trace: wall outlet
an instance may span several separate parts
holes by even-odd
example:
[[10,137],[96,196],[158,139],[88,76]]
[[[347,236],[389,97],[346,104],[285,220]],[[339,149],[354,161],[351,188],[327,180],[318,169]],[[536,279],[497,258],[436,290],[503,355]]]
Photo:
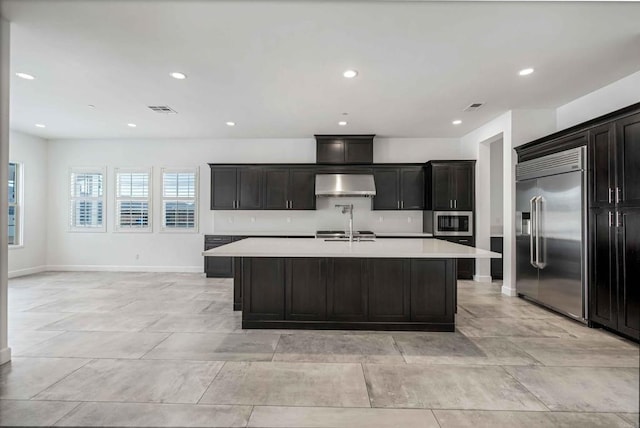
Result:
[[289,217],[287,217],[286,220],[287,223],[291,223],[291,218]]
[[136,260],[139,260],[140,259],[140,255],[138,254],[136,254],[135,257]]
[[255,217],[251,217],[251,223],[255,223],[256,219]]
[[412,219],[413,221],[412,217],[408,217],[407,220],[408,223],[412,223]]
[[384,221],[384,217],[383,216],[379,216],[378,219],[379,222],[383,222]]

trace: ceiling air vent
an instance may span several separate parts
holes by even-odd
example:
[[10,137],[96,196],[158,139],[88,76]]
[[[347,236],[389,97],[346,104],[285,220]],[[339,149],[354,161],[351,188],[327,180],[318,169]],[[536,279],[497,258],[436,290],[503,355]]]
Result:
[[465,112],[478,110],[484,103],[473,103],[471,104],[462,111],[466,111]]
[[177,112],[168,106],[157,105],[155,106],[148,106],[151,110],[157,113],[168,114],[177,114]]

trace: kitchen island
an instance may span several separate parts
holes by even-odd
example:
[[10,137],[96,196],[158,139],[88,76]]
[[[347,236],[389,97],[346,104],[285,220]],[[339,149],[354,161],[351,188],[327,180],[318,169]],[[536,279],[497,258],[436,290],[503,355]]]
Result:
[[249,238],[205,251],[203,255],[207,257],[235,257],[241,259],[242,303],[242,328],[284,328],[455,331],[456,303],[456,264],[458,258],[499,258],[501,254],[436,239],[396,239],[390,238],[357,242],[336,241],[312,238]]

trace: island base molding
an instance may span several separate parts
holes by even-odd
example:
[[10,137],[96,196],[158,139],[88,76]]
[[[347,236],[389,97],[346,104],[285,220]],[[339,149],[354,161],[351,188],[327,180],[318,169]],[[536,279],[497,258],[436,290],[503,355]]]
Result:
[[240,261],[240,274],[235,277],[242,282],[242,327],[252,329],[318,329],[455,332],[456,292],[456,259],[364,258],[337,257],[297,258],[243,257]]

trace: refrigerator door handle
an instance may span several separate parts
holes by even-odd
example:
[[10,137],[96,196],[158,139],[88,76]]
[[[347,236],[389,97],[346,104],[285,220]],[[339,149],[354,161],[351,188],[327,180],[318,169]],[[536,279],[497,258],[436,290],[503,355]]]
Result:
[[[534,228],[537,228],[536,222],[535,209],[534,205],[536,200],[537,200],[537,196],[535,196],[530,199],[530,231],[529,235],[530,241],[530,264],[534,267],[538,267],[534,258],[535,251],[534,250]],[[537,230],[535,232],[537,235]]]
[[541,236],[541,220],[540,222],[541,212],[540,208],[542,201],[542,196],[538,196],[535,201],[536,215],[536,236],[535,240],[536,240],[535,244],[536,248],[536,255],[535,259],[537,268],[542,269],[546,266],[543,260],[542,260],[540,248]]

